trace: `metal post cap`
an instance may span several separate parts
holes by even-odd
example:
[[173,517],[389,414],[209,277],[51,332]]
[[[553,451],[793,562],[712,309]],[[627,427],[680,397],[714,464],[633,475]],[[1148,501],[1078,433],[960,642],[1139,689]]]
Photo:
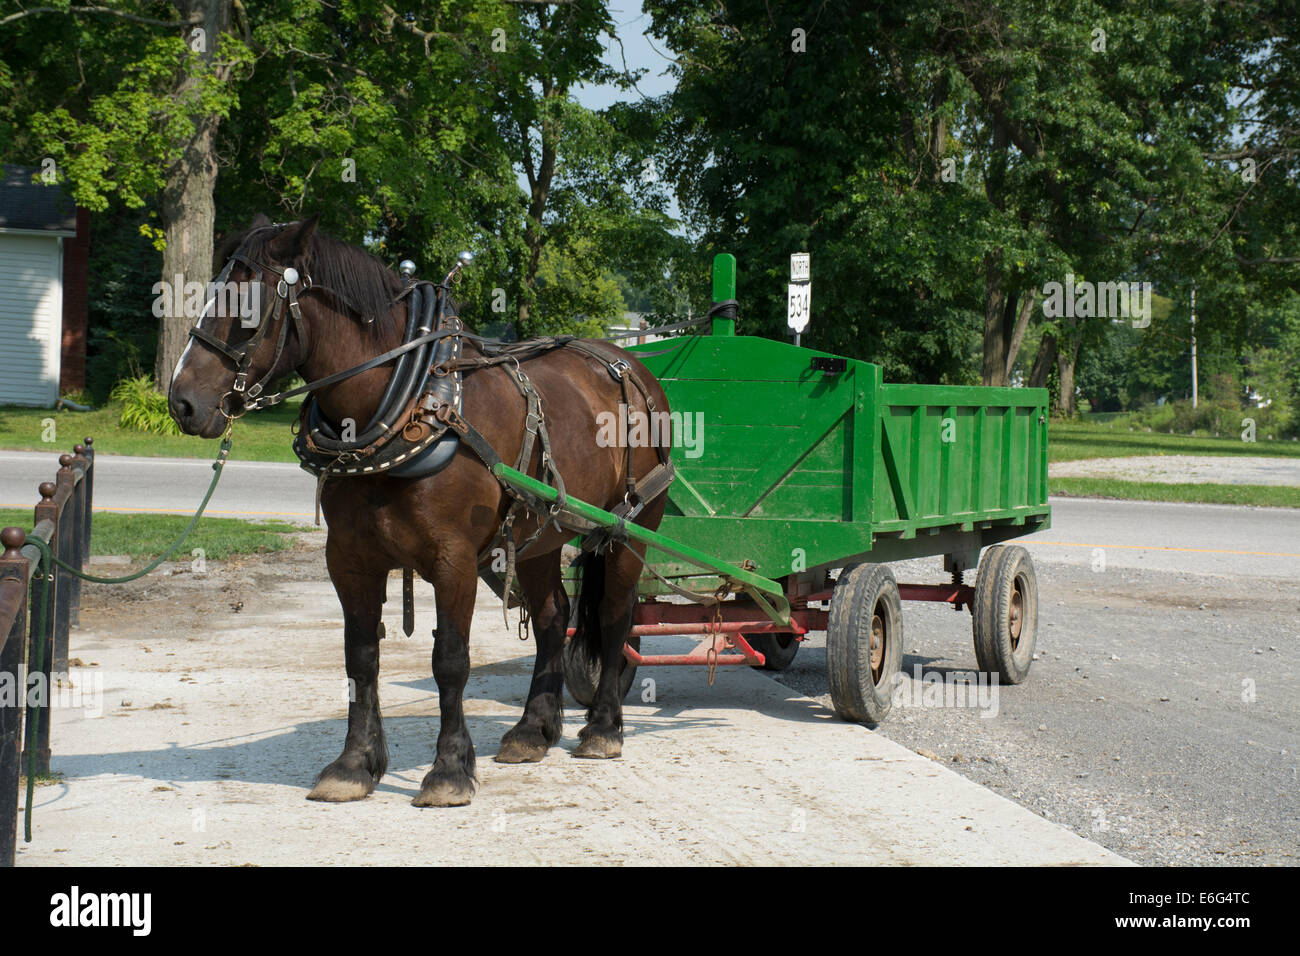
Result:
[[416,270],[416,265],[412,260],[404,259],[399,263],[399,272],[404,276],[408,277],[413,276]]
[[474,256],[470,251],[465,250],[458,253],[457,258],[458,262],[463,266],[467,266],[472,263]]

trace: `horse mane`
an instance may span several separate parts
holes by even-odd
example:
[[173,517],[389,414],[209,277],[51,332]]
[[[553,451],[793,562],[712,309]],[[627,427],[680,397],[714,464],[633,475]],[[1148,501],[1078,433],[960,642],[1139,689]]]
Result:
[[[393,299],[403,288],[400,278],[380,260],[369,252],[323,234],[318,229],[312,235],[301,265],[314,284],[341,293],[346,299],[337,303],[357,321],[369,325],[376,338],[400,336],[405,328],[405,309],[393,316]],[[214,253],[214,262],[224,263],[234,252],[242,248],[244,254],[255,260],[265,257],[267,248],[287,225],[255,227],[222,239]],[[354,314],[348,305],[355,306],[362,314]]]

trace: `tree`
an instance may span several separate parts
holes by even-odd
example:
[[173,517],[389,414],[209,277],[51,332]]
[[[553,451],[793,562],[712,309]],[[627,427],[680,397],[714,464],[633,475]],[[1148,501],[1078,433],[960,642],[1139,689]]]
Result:
[[[30,144],[54,160],[77,203],[91,210],[106,210],[113,195],[130,208],[139,208],[156,195],[160,226],[154,236],[163,252],[162,282],[206,281],[211,274],[212,237],[215,214],[212,196],[218,170],[215,145],[218,128],[236,102],[232,81],[247,62],[247,47],[231,33],[232,0],[176,0],[169,6],[131,2],[119,8],[80,6],[19,10],[0,17],[0,22],[23,34],[13,45],[43,62],[66,57],[79,67],[81,82],[62,90],[44,84],[31,74],[18,78],[8,57],[10,76],[27,86],[31,104],[45,107],[29,117]],[[155,379],[166,381],[185,344],[193,318],[174,308],[160,323]]]

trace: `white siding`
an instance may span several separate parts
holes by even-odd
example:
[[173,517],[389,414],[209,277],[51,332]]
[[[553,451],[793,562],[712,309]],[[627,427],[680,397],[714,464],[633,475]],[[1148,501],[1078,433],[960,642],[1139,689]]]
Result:
[[58,400],[58,385],[61,359],[62,309],[59,241],[56,237],[0,234],[0,405],[52,406]]

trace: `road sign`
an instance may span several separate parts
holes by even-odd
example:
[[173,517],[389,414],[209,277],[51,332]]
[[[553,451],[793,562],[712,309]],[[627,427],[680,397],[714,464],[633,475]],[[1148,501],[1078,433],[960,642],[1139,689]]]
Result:
[[792,282],[810,281],[810,254],[806,253],[797,253],[791,255],[790,262],[790,278]]
[[811,286],[810,282],[792,283],[788,287],[788,303],[787,322],[790,328],[800,334],[808,325],[810,317],[810,300]]
[[790,256],[790,284],[788,290],[787,324],[796,334],[796,345],[800,333],[806,328],[810,320],[810,253],[797,253]]

